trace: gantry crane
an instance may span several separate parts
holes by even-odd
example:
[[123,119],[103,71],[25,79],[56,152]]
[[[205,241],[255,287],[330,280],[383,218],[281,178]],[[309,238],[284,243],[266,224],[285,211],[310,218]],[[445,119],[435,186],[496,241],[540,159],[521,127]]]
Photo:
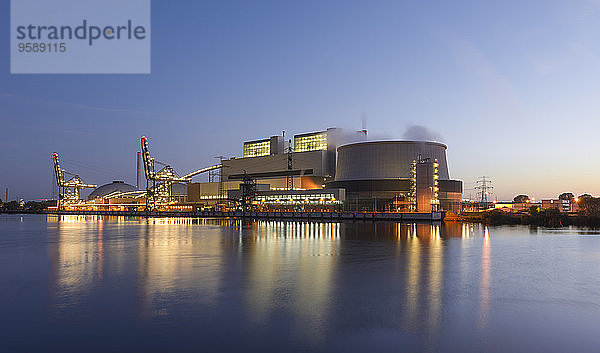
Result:
[[[221,164],[212,166],[195,171],[180,177],[171,166],[158,161],[149,154],[148,139],[142,135],[141,142],[142,155],[146,181],[146,202],[147,208],[155,209],[159,206],[168,204],[172,202],[172,185],[181,182],[186,183],[190,182],[194,176],[202,173],[217,169],[222,168]],[[156,172],[155,164],[163,165],[161,169]]]
[[[58,153],[54,151],[53,155],[53,159],[56,182],[59,190],[58,205],[57,204],[59,210],[63,209],[65,205],[82,203],[81,202],[79,194],[80,189],[91,188],[96,188],[98,185],[88,184],[84,183],[78,175],[70,173],[61,168]],[[65,175],[70,175],[71,179],[65,180]]]

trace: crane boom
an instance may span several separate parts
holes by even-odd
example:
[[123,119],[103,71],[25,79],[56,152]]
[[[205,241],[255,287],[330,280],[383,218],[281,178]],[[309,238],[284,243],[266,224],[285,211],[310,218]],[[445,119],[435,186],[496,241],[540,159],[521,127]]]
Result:
[[222,168],[222,165],[220,164],[216,165],[215,165],[201,169],[198,170],[190,173],[182,177],[182,179],[190,179],[191,181],[191,178],[199,174],[207,172],[213,170],[217,169]]
[[56,181],[58,186],[61,187],[64,182],[64,177],[62,169],[60,167],[59,157],[57,152],[54,152],[53,155],[54,168]]
[[147,138],[144,136],[142,136],[141,141],[141,145],[143,161],[145,174],[147,180],[152,180],[155,173],[154,172],[154,160],[150,155],[149,151]]

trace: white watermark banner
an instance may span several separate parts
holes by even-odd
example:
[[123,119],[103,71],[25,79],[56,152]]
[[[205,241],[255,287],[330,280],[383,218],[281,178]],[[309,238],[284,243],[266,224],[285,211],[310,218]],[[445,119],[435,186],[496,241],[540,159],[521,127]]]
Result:
[[16,74],[39,73],[82,73],[115,74],[126,73],[147,74],[151,73],[151,31],[150,26],[151,0],[11,0],[11,73]]

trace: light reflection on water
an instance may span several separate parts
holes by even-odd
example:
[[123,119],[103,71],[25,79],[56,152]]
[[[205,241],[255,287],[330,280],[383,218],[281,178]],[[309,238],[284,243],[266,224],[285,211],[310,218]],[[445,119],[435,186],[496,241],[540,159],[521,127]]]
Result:
[[480,328],[485,328],[487,325],[487,317],[489,309],[490,276],[490,244],[489,231],[488,227],[484,227],[484,237],[482,249],[481,264],[481,273],[480,296],[480,306],[479,321],[478,323]]
[[[586,349],[599,342],[592,328],[600,325],[600,246],[594,238],[567,235],[591,232],[574,229],[570,232],[516,227],[489,228],[475,224],[448,223],[436,224],[417,223],[409,224],[360,222],[334,223],[271,221],[254,222],[231,219],[163,218],[152,219],[88,216],[4,216],[0,216],[0,300],[0,313],[11,325],[5,327],[8,339],[2,343],[12,350],[41,350],[53,346],[75,351],[88,346],[91,340],[100,352],[116,347],[155,351],[194,350],[196,340],[201,339],[206,350],[282,351],[389,351],[398,349],[428,351],[537,350],[560,351],[566,348]],[[34,322],[36,340],[21,340]],[[117,347],[101,339],[107,335],[117,338]]]

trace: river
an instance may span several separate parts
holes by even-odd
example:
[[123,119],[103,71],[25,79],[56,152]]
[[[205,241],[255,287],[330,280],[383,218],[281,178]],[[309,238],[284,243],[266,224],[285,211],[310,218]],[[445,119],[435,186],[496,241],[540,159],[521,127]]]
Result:
[[58,351],[63,352],[119,351],[270,352],[362,352],[415,351],[467,352],[498,351],[591,352],[600,348],[600,232],[576,228],[549,229],[514,226],[492,227],[465,223],[411,224],[360,222],[333,223],[170,218],[152,219],[90,216],[0,215],[0,352]]

